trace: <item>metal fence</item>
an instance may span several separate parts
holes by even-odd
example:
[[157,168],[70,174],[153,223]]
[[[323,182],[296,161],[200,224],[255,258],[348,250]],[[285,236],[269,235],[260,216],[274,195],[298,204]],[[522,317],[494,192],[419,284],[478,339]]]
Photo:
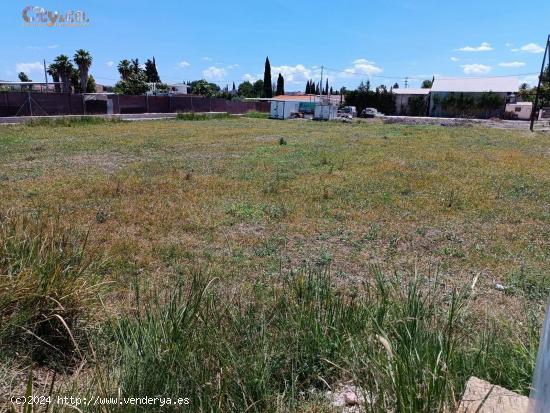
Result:
[[251,111],[269,112],[269,102],[246,102],[196,96],[158,96],[136,95],[88,95],[60,93],[6,92],[0,92],[0,117],[17,116],[79,115],[106,114],[172,113],[181,112],[227,112],[233,114],[239,114]]

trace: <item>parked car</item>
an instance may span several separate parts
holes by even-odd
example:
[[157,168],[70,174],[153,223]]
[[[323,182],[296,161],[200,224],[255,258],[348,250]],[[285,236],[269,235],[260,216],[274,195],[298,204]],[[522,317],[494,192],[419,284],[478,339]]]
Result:
[[384,114],[380,112],[375,108],[366,108],[361,112],[360,117],[366,118],[370,118],[381,117],[385,116]]
[[352,118],[357,116],[357,111],[355,106],[342,106],[338,111],[338,117],[350,117]]

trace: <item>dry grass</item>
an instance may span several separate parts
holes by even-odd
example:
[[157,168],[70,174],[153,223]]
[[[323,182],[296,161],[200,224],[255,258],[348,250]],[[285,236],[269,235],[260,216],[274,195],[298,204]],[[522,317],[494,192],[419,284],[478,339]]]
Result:
[[[483,128],[299,122],[286,122],[249,118],[229,118],[199,122],[177,121],[129,122],[94,124],[13,126],[0,128],[0,210],[16,214],[49,213],[79,232],[88,233],[87,243],[108,258],[109,267],[103,270],[103,281],[110,282],[110,294],[104,304],[112,314],[134,313],[136,283],[145,294],[170,288],[190,267],[206,269],[210,277],[220,277],[227,296],[238,297],[243,285],[253,289],[258,280],[307,263],[332,267],[335,282],[353,295],[355,288],[372,281],[371,265],[409,275],[413,266],[426,275],[437,265],[443,290],[470,285],[475,277],[477,282],[469,303],[482,320],[485,315],[499,319],[522,334],[528,323],[525,308],[539,312],[550,287],[549,269],[550,141],[549,136]],[[508,287],[505,292],[494,289],[497,282]]]
[[[328,260],[347,284],[364,277],[369,264],[376,262],[385,267],[404,269],[416,263],[421,267],[438,264],[450,283],[466,284],[479,272],[480,301],[491,306],[491,311],[506,313],[522,306],[523,294],[504,294],[492,288],[495,282],[506,284],[512,273],[546,274],[550,244],[547,235],[550,171],[547,167],[550,156],[548,136],[481,128],[452,128],[371,124],[346,125],[306,122],[283,122],[255,119],[227,119],[204,122],[179,122],[171,121],[78,125],[73,127],[17,126],[2,129],[0,163],[1,208],[54,210],[82,228],[92,225],[92,242],[101,243],[118,264],[112,274],[120,286],[113,291],[123,295],[128,279],[147,273],[147,281],[168,282],[182,265],[207,263],[213,273],[240,280],[307,261]],[[287,145],[278,144],[283,137]]]

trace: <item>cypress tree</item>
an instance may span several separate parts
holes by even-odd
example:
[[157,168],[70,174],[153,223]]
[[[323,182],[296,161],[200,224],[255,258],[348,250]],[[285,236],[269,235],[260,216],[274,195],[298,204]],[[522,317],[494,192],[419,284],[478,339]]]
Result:
[[326,80],[326,84],[324,93],[325,95],[328,94],[329,90],[329,86],[328,77]]
[[235,91],[236,90],[235,83],[233,80],[232,91]]
[[311,89],[310,86],[310,81],[308,80],[306,84],[305,94],[310,94]]
[[264,73],[263,87],[264,95],[265,98],[271,98],[273,95],[272,91],[271,70],[270,63],[268,57],[266,57]]
[[[147,78],[147,82],[154,83],[159,83],[161,82],[156,66],[155,58],[153,56],[153,60],[147,59],[147,60],[145,64],[145,74]],[[136,61],[137,63],[137,58]]]
[[316,95],[320,95],[320,88],[319,83],[316,84],[315,93]]
[[331,95],[335,94],[333,93],[333,89],[331,85],[330,90],[330,95]]
[[277,80],[276,95],[284,95],[284,79],[280,72]]

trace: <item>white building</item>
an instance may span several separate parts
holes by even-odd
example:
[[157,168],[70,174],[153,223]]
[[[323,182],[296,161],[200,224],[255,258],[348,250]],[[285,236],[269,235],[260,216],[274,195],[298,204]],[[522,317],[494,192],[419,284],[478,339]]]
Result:
[[320,101],[319,96],[313,95],[279,95],[267,100],[271,101],[270,117],[274,119],[288,119],[294,117],[302,117],[306,115],[312,115],[314,114],[316,102]]
[[184,83],[175,83],[177,84],[173,84],[169,85],[169,89],[170,93],[175,94],[189,94],[189,92],[190,86]]
[[[494,77],[460,78],[435,78],[431,89],[429,109],[430,116],[445,117],[465,117],[478,118],[501,117],[504,113],[506,103],[515,103],[520,81],[515,77]],[[484,106],[483,99],[494,98],[494,105]],[[497,98],[500,98],[500,102],[496,102]]]
[[426,116],[427,114],[430,90],[429,88],[395,88],[391,90],[395,97],[396,114],[403,116]]

